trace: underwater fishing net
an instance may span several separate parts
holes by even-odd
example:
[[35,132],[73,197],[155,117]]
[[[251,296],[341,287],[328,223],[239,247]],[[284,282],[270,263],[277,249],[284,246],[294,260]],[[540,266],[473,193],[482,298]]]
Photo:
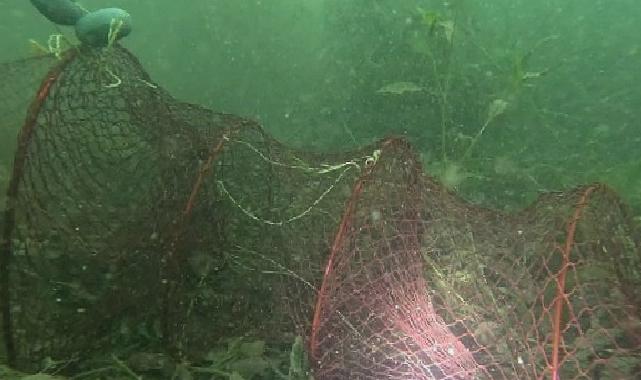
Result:
[[124,359],[142,353],[168,352],[177,363],[207,363],[211,347],[225,337],[255,336],[275,345],[291,341],[294,335],[303,335],[315,379],[632,379],[641,377],[641,249],[626,206],[604,185],[595,184],[564,193],[547,194],[521,213],[507,214],[468,204],[425,174],[407,142],[392,138],[351,153],[323,155],[289,149],[271,138],[255,122],[179,102],[152,81],[133,55],[117,45],[106,50],[74,49],[57,59],[49,57],[2,65],[0,72],[46,69],[38,89],[29,88],[23,74],[2,77],[2,115],[13,113],[26,99],[16,95],[27,89],[32,101],[22,126],[9,189],[1,252],[3,334],[9,360],[16,367],[33,371],[64,360],[64,371],[71,374],[96,368],[110,353]]

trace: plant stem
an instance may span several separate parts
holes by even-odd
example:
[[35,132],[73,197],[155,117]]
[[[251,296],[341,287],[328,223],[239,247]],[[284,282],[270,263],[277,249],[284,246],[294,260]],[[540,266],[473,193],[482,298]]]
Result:
[[481,136],[484,132],[486,128],[493,119],[494,118],[488,117],[484,124],[483,125],[474,137],[470,143],[470,144],[466,150],[460,161],[462,162],[466,160],[472,151],[473,148]]

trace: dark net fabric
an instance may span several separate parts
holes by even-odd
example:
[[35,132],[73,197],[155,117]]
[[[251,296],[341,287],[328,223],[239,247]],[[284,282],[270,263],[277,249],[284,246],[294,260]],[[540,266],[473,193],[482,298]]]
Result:
[[[117,347],[121,356],[143,352],[168,352],[176,361],[195,363],[205,360],[211,347],[225,337],[254,336],[275,344],[290,343],[294,334],[304,336],[315,379],[632,379],[641,377],[641,254],[638,235],[625,207],[613,191],[598,183],[568,192],[547,194],[518,214],[506,214],[467,204],[424,173],[409,145],[401,139],[388,139],[354,152],[326,155],[291,150],[272,139],[254,122],[177,101],[151,80],[133,55],[118,46],[99,52],[84,50],[69,52],[60,59],[46,58],[3,65],[3,72],[29,66],[45,74],[35,88],[17,74],[6,78],[1,91],[16,94],[27,88],[32,101],[20,132],[5,212],[1,254],[3,333],[11,364],[23,369],[40,370],[45,359],[69,360],[68,373],[86,370]],[[18,109],[7,106],[3,118]]]

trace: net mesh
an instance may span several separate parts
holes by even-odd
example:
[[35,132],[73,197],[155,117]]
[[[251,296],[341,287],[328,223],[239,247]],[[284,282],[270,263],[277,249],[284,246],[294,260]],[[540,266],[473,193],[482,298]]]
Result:
[[[45,74],[37,90],[21,74],[4,78],[3,95],[30,93],[32,100],[20,133],[4,219],[1,261],[3,333],[11,364],[25,370],[39,370],[46,358],[70,361],[64,370],[77,374],[116,347],[125,353],[166,351],[178,361],[205,361],[211,346],[224,337],[251,335],[276,343],[291,341],[292,333],[304,336],[315,379],[631,379],[641,377],[641,257],[638,234],[621,199],[604,185],[594,184],[563,193],[548,193],[522,212],[511,214],[480,208],[461,200],[424,172],[407,142],[391,138],[353,152],[323,155],[289,149],[267,136],[256,122],[179,102],[152,81],[132,54],[117,46],[103,51],[73,50],[58,59],[47,57],[2,65],[3,74],[23,68]],[[5,96],[2,112],[12,123],[26,96]]]

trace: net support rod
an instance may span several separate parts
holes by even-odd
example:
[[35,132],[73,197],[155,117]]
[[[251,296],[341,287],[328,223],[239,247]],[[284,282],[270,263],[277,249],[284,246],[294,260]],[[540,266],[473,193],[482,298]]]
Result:
[[346,234],[351,224],[353,214],[358,200],[364,188],[365,180],[370,176],[374,169],[380,161],[383,149],[390,146],[400,139],[391,138],[383,141],[380,149],[376,150],[371,160],[366,160],[363,174],[358,179],[354,186],[349,200],[335,236],[323,276],[323,278],[316,302],[312,323],[310,335],[310,356],[316,360],[318,354],[317,349],[318,332],[323,304],[327,289],[327,279],[330,275],[338,252],[344,240]]
[[574,212],[567,227],[566,235],[562,252],[563,257],[560,271],[557,278],[557,292],[554,303],[553,337],[551,373],[552,373],[552,380],[560,380],[559,373],[559,369],[561,362],[559,351],[561,342],[562,328],[561,323],[562,313],[564,306],[568,301],[565,291],[565,282],[569,264],[570,264],[570,255],[574,244],[577,225],[581,217],[583,211],[587,205],[587,201],[592,192],[596,190],[597,186],[593,185],[584,190],[576,204]]
[[15,343],[12,328],[12,319],[10,307],[10,289],[11,285],[9,275],[12,256],[12,239],[15,226],[15,202],[23,175],[29,147],[37,125],[37,119],[43,104],[49,95],[52,87],[64,69],[76,56],[76,49],[68,50],[61,58],[61,61],[47,73],[36,93],[36,97],[29,106],[25,120],[18,137],[18,146],[15,154],[12,173],[7,194],[7,202],[4,217],[4,226],[0,243],[0,303],[2,310],[3,325],[2,326],[8,363],[12,367],[16,365]]

